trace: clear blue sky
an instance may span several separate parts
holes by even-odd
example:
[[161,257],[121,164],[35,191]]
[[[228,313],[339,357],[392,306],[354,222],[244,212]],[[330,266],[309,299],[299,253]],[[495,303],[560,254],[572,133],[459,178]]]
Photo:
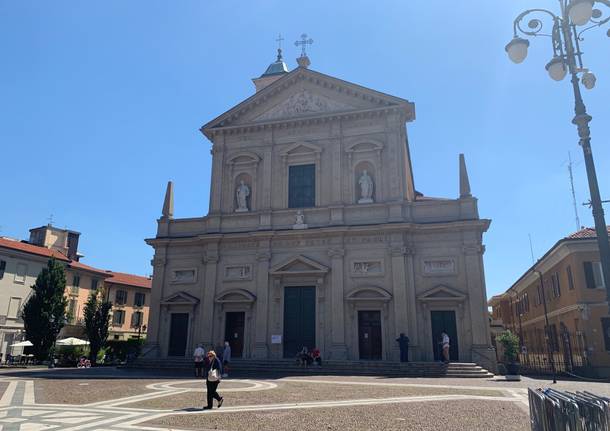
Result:
[[[552,53],[548,38],[533,39],[528,60],[517,66],[508,61],[503,47],[512,37],[512,19],[526,7],[556,7],[556,0],[380,1],[195,1],[107,0],[103,2],[0,0],[0,183],[3,189],[0,204],[0,235],[27,238],[29,228],[45,224],[51,212],[56,225],[80,231],[84,263],[115,270],[149,275],[152,251],[142,239],[154,236],[167,179],[175,182],[175,217],[201,216],[207,213],[210,170],[210,144],[198,131],[199,126],[254,93],[250,79],[261,74],[274,58],[278,32],[286,38],[285,56],[291,69],[299,52],[292,42],[304,31],[316,41],[310,51],[312,69],[410,100],[416,103],[417,120],[408,128],[417,189],[430,196],[456,197],[458,193],[458,153],[466,154],[473,194],[479,198],[480,215],[493,220],[484,240],[488,296],[507,289],[531,264],[528,233],[532,234],[535,257],[540,257],[556,240],[575,230],[566,164],[568,150],[574,158],[576,192],[579,204],[588,199],[586,177],[572,117],[573,102],[569,82],[551,82],[544,68]],[[610,199],[610,39],[601,30],[589,32],[583,45],[588,66],[598,74],[597,88],[584,94],[592,117],[593,149],[603,196]],[[589,209],[579,205],[582,224],[593,225]]]

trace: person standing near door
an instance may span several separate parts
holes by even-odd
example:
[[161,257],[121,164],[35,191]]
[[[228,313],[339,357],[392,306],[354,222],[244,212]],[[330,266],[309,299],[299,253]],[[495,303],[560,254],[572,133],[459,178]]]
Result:
[[216,392],[221,379],[221,372],[222,366],[214,351],[210,350],[207,354],[207,359],[205,369],[207,396],[207,406],[202,407],[204,410],[213,409],[213,399],[217,399],[219,409],[222,406],[224,399]]
[[223,355],[222,353],[223,372],[222,377],[224,378],[228,377],[229,369],[229,365],[231,361],[231,349],[229,341],[225,341],[224,346]]
[[399,345],[400,355],[400,361],[403,362],[408,362],[408,356],[409,344],[410,340],[409,339],[404,333],[400,333],[400,336],[395,340],[397,341]]
[[449,363],[449,356],[450,342],[450,338],[446,332],[442,330],[441,337],[441,342],[442,352],[444,360],[445,363]]
[[205,351],[202,346],[201,344],[198,344],[193,354],[195,370],[195,374],[196,378],[201,377],[203,377],[203,370],[205,355]]

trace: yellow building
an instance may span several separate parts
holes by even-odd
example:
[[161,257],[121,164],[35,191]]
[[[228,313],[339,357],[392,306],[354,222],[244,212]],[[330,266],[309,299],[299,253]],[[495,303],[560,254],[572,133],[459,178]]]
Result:
[[[521,360],[523,367],[547,371],[551,368],[549,351],[553,352],[552,359],[557,370],[576,374],[590,373],[600,376],[610,376],[610,317],[606,293],[606,283],[602,274],[595,230],[591,228],[586,228],[561,239],[533,266],[527,271],[505,292],[490,299],[493,319],[502,321],[503,325],[519,336],[522,348]],[[544,301],[549,322],[548,337],[545,331],[545,312]],[[541,290],[541,279],[544,286]]]
[[[71,336],[84,337],[83,315],[85,304],[92,291],[105,287],[113,304],[113,319],[117,319],[123,313],[129,317],[119,324],[111,324],[109,339],[124,339],[140,335],[144,337],[148,318],[148,308],[151,279],[130,274],[118,273],[92,267],[79,261],[82,255],[78,253],[78,244],[80,233],[47,225],[37,228],[31,229],[29,241],[0,237],[0,352],[4,357],[7,353],[20,354],[20,348],[11,352],[10,345],[23,339],[23,322],[20,316],[21,309],[31,294],[31,288],[38,275],[52,257],[65,264],[66,282],[66,296],[68,300],[67,314],[68,320],[58,337],[62,338]],[[125,291],[127,300],[123,305],[113,300],[116,291]]]

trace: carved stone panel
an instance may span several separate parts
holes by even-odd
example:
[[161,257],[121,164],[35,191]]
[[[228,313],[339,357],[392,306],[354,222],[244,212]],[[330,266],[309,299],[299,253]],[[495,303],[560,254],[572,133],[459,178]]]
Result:
[[248,264],[244,265],[229,265],[225,266],[224,271],[224,279],[228,281],[232,281],[251,280],[252,278],[252,266]]
[[382,276],[384,273],[384,268],[382,260],[356,260],[351,262],[350,269],[350,273],[352,277],[359,277]]
[[427,258],[423,260],[423,274],[427,276],[432,276],[455,275],[457,272],[457,268],[456,264],[455,259],[451,258]]
[[173,269],[170,274],[170,282],[173,284],[182,284],[195,283],[197,278],[197,270],[194,268],[183,268],[179,269]]

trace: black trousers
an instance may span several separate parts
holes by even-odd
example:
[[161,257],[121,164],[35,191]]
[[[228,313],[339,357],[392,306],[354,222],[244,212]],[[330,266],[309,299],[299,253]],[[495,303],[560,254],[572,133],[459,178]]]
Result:
[[207,396],[207,407],[212,409],[213,405],[213,398],[220,402],[221,398],[220,396],[217,392],[217,388],[220,382],[221,381],[212,382],[208,380],[206,380]]

